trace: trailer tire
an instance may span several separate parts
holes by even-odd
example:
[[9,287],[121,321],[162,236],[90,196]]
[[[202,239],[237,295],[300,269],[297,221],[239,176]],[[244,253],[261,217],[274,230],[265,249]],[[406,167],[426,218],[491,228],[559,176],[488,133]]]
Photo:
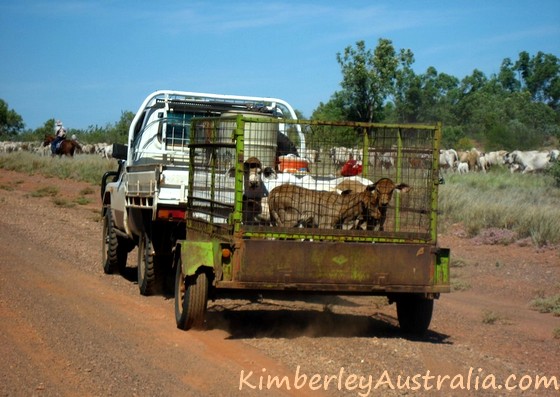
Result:
[[409,296],[402,296],[396,299],[397,315],[400,327],[403,332],[417,336],[421,336],[425,334],[430,324],[433,311],[434,300],[425,298],[417,295],[413,295]]
[[156,287],[156,268],[154,258],[155,253],[152,241],[147,232],[143,232],[138,245],[138,284],[140,292],[142,295],[146,296],[154,294]]
[[128,253],[128,248],[126,242],[116,234],[110,208],[110,207],[106,209],[103,221],[102,250],[102,261],[104,273],[108,274],[112,274],[118,271],[122,272],[126,265]]
[[202,328],[204,324],[204,320],[207,307],[209,285],[208,280],[208,275],[204,272],[200,272],[192,276],[185,277],[182,270],[182,265],[180,261],[176,264],[175,295],[175,313],[177,328],[184,330]]

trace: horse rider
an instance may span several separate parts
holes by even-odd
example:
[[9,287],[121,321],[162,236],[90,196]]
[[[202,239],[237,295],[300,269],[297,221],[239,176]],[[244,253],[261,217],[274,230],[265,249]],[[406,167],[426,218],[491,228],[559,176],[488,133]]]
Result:
[[56,148],[57,144],[66,138],[66,128],[65,128],[60,120],[59,119],[56,123],[55,132],[55,138],[52,142],[51,144],[51,148],[53,155],[56,154]]

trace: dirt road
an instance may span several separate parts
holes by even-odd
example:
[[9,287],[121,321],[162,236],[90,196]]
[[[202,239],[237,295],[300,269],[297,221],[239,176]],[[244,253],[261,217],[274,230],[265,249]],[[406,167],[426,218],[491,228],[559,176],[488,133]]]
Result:
[[[560,318],[531,309],[529,302],[537,296],[560,295],[560,255],[558,247],[543,249],[518,245],[507,246],[480,245],[461,236],[460,228],[440,237],[440,245],[451,247],[454,262],[451,274],[463,291],[446,294],[436,304],[430,333],[423,340],[406,339],[398,330],[394,306],[377,297],[334,297],[329,300],[251,302],[220,300],[210,305],[206,330],[183,332],[174,327],[173,300],[164,296],[142,297],[132,276],[104,275],[101,265],[101,229],[99,189],[86,184],[32,176],[3,170],[0,174],[0,245],[0,395],[5,396],[277,396],[466,395],[478,387],[478,395],[560,395],[560,341],[553,334],[560,326]],[[534,391],[536,376],[557,376],[559,389],[552,384]],[[56,186],[50,197],[37,193],[47,186]],[[133,276],[136,259],[133,252],[128,263]],[[268,383],[269,378],[286,376],[283,383]],[[91,201],[86,204],[77,198],[85,196]]]

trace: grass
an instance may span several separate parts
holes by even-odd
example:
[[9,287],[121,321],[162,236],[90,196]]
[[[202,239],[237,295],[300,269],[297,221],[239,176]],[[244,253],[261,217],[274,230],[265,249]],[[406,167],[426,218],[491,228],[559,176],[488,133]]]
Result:
[[471,287],[470,283],[466,282],[466,281],[455,278],[454,277],[451,281],[451,287],[452,291],[465,291],[471,288]]
[[470,237],[476,236],[488,229],[510,231],[515,233],[515,239],[507,232],[502,236],[494,234],[493,238],[500,244],[508,244],[518,239],[531,238],[534,244],[539,246],[560,243],[560,206],[560,189],[556,187],[552,176],[539,174],[533,175],[512,174],[505,170],[494,170],[486,174],[472,173],[464,175],[448,174],[444,185],[440,186],[439,201],[439,208],[443,215],[440,219],[444,224],[463,223]]
[[96,192],[90,187],[86,187],[80,191],[80,195],[82,196],[94,194]]
[[490,310],[484,310],[482,314],[482,321],[484,324],[488,324],[490,325],[494,324],[499,320],[502,318],[495,312]]
[[31,198],[32,197],[54,197],[58,195],[59,191],[58,187],[52,186],[47,186],[38,189],[30,193]]
[[75,203],[79,205],[86,205],[92,202],[91,201],[89,198],[83,196],[79,196],[79,197],[75,199]]
[[51,201],[57,206],[65,208],[70,208],[75,206],[75,203],[63,198],[56,197]]
[[555,295],[551,296],[540,296],[531,301],[530,306],[542,313],[552,313],[556,316],[560,316],[560,295]]
[[100,186],[102,176],[106,171],[115,170],[119,167],[115,159],[108,160],[95,155],[77,155],[73,158],[42,156],[33,153],[25,152],[15,152],[17,153],[0,154],[0,168],[31,174],[39,174],[49,177],[55,177],[61,179],[70,179],[87,182]]
[[556,327],[553,331],[553,337],[556,339],[560,339],[560,327]]

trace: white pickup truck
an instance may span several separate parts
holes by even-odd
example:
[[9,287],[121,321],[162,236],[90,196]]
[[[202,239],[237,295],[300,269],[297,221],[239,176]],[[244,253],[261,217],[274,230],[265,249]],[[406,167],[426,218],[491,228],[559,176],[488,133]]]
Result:
[[[161,290],[172,266],[173,252],[177,241],[185,239],[185,216],[187,209],[187,200],[189,173],[189,140],[192,117],[218,117],[245,114],[278,118],[297,119],[294,109],[285,101],[273,98],[212,94],[163,90],[151,93],[142,103],[130,126],[127,145],[114,145],[113,156],[119,160],[119,171],[109,171],[103,176],[101,193],[102,197],[102,214],[104,218],[102,258],[104,271],[110,273],[125,268],[129,252],[138,246],[138,283],[141,295],[149,295]],[[300,151],[305,149],[305,141],[302,132],[297,129],[295,140]],[[282,139],[295,132],[284,130],[283,124],[279,123],[278,140]],[[276,152],[277,156],[289,153]]]

